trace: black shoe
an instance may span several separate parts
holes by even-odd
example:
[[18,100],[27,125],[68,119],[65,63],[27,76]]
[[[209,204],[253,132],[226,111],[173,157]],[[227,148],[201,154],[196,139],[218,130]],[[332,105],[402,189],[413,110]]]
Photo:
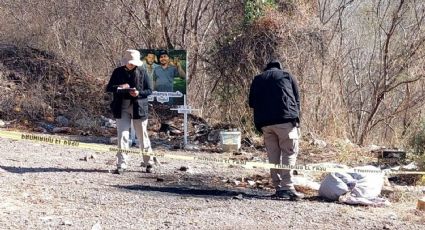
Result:
[[272,195],[272,199],[282,199],[289,200],[291,197],[287,191],[285,190],[286,191],[282,190],[279,190],[275,192],[276,193]]
[[124,175],[125,170],[126,169],[118,168],[116,169],[111,173],[116,174],[122,175],[123,173]]
[[295,190],[295,188],[293,188],[289,190],[298,200],[301,199],[302,199],[306,196],[304,194]]
[[289,189],[291,190],[280,190],[276,191],[276,193],[271,197],[278,199],[295,200],[300,200],[304,198],[304,194],[298,192],[294,189]]
[[147,165],[146,168],[146,173],[152,173],[153,171],[153,166],[151,165]]

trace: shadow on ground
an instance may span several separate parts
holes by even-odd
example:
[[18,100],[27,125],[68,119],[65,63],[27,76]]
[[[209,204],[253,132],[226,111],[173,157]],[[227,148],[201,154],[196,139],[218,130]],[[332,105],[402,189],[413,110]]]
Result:
[[[260,189],[250,188],[243,188],[243,189],[224,186],[222,184],[218,183],[214,176],[202,174],[190,175],[184,174],[158,175],[146,174],[140,177],[143,180],[150,179],[150,180],[154,179],[158,181],[152,183],[146,184],[141,181],[144,184],[122,185],[115,185],[112,187],[132,192],[162,193],[185,197],[202,197],[212,199],[234,199],[238,200],[247,199],[272,200],[272,195],[275,191],[268,191]],[[317,196],[311,195],[313,196],[308,196],[303,200],[312,201],[324,202]]]
[[202,187],[198,188],[179,186],[178,185],[172,186],[161,186],[139,185],[128,185],[124,186],[120,185],[117,185],[113,187],[133,191],[154,192],[167,193],[181,196],[196,197],[232,198],[233,199],[270,199],[271,195],[269,193],[256,191],[248,192],[237,191],[228,189],[214,188],[208,188]]
[[[172,194],[180,196],[189,197],[200,197],[216,199],[233,199],[237,200],[250,199],[267,200],[286,201],[290,200],[284,199],[279,199],[273,198],[271,193],[269,192],[258,190],[241,191],[237,191],[229,189],[215,188],[201,188],[203,187],[198,188],[177,186],[158,186],[136,185],[128,185],[126,186],[114,186],[114,187],[128,190],[132,191],[149,192],[156,192]],[[335,203],[332,201],[327,201],[317,196],[310,196],[305,198],[301,201],[293,201],[295,202],[312,201],[316,202]]]

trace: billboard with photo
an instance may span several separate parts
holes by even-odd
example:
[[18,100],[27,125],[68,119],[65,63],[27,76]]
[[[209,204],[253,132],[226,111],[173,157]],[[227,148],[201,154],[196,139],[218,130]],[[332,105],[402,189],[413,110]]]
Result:
[[183,105],[183,97],[186,93],[187,84],[186,80],[187,56],[186,50],[169,50],[147,49],[140,49],[141,56],[144,63],[143,68],[147,71],[149,79],[153,88],[153,93],[149,98],[150,101],[155,101],[172,105]]

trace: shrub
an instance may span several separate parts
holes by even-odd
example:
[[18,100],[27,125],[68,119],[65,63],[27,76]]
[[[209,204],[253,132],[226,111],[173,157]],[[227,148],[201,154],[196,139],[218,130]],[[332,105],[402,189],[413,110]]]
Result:
[[419,129],[415,132],[413,134],[409,142],[410,147],[413,149],[413,153],[420,156],[424,155],[425,151],[425,122],[422,122],[422,124]]

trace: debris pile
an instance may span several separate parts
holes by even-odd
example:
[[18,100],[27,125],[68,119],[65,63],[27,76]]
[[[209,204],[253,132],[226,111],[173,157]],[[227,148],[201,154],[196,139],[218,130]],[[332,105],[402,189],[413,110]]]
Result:
[[98,118],[105,113],[106,103],[103,99],[104,83],[102,79],[90,76],[80,69],[76,64],[67,62],[63,59],[53,54],[40,50],[28,47],[19,47],[11,45],[0,44],[0,88],[3,92],[0,98],[0,119],[7,121],[16,120],[15,126],[23,126],[27,128],[33,128],[43,132],[77,132],[80,130],[96,130],[99,124]]

